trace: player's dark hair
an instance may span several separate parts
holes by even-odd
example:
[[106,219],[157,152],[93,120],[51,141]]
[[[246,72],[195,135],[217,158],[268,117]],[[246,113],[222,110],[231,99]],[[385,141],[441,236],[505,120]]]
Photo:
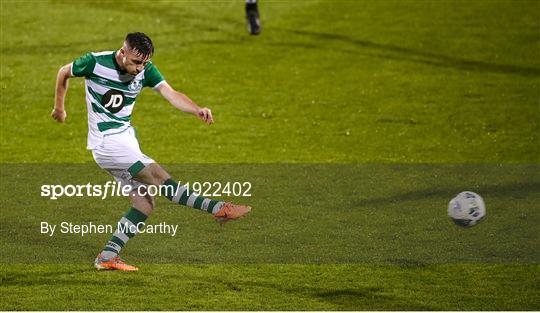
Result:
[[129,48],[133,49],[143,57],[148,58],[152,56],[154,52],[153,44],[150,38],[145,34],[141,32],[133,32],[135,33],[130,33],[126,36],[125,40]]

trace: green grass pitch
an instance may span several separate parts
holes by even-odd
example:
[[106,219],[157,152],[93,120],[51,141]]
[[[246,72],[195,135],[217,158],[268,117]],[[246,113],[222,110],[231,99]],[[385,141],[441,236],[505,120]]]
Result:
[[[243,1],[125,1],[120,5],[105,1],[2,1],[1,5],[0,150],[0,310],[540,310],[540,239],[538,234],[540,193],[540,1],[260,1],[262,34],[256,37],[246,34]],[[157,49],[153,60],[170,84],[214,112],[216,123],[210,127],[177,111],[149,89],[139,97],[133,119],[143,151],[162,164],[177,179],[195,181],[251,181],[253,197],[229,199],[253,204],[254,211],[248,218],[219,228],[207,215],[157,199],[158,208],[148,221],[180,225],[178,236],[139,234],[123,251],[124,258],[142,268],[138,273],[96,272],[90,263],[110,235],[98,234],[79,236],[60,234],[51,237],[39,233],[39,222],[114,223],[130,204],[118,197],[103,201],[87,197],[47,200],[38,193],[41,184],[103,182],[111,178],[97,167],[85,147],[87,129],[83,79],[71,79],[66,105],[69,120],[61,126],[50,119],[57,68],[87,52],[117,49],[127,32],[142,31],[151,36]],[[446,205],[453,194],[471,189],[486,199],[488,216],[481,224],[467,230],[452,224],[446,216]]]

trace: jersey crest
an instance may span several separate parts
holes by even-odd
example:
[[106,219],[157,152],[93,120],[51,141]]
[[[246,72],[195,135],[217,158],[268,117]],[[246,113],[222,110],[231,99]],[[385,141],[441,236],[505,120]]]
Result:
[[128,85],[128,89],[132,91],[138,91],[142,89],[142,84],[141,80],[135,79]]

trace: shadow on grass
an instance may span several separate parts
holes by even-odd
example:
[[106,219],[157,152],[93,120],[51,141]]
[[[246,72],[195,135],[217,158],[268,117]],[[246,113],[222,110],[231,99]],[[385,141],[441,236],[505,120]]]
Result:
[[398,266],[401,268],[413,269],[414,268],[423,268],[429,265],[429,264],[418,260],[408,259],[386,259],[384,264],[390,264]]
[[[277,31],[288,32],[318,40],[318,43],[312,43],[285,41],[273,41],[261,42],[257,44],[273,47],[334,51],[366,57],[418,63],[430,66],[448,68],[458,70],[485,73],[493,73],[517,75],[529,77],[535,77],[540,76],[540,69],[538,68],[508,64],[501,64],[462,58],[424,51],[387,44],[382,44],[367,40],[362,40],[338,34],[322,33],[274,28]],[[239,45],[246,42],[241,39],[233,39],[229,40],[208,40],[194,41],[187,43],[191,45],[200,44],[235,45]],[[345,48],[344,44],[349,44],[354,46],[351,48]],[[342,45],[330,44],[335,41],[342,43]],[[220,30],[220,32],[231,33],[226,31]]]
[[404,310],[402,309],[412,310],[433,311],[438,309],[410,301],[405,303],[400,301],[398,298],[384,295],[386,289],[375,287],[367,287],[369,288],[353,289],[342,289],[321,291],[312,293],[312,296],[317,297],[321,300],[339,306],[340,310],[372,310],[381,309],[388,310],[389,308],[393,310]]
[[[220,280],[219,282],[231,291],[240,292],[245,289],[259,288],[268,289],[273,289],[281,293],[284,293],[296,298],[303,298],[308,297],[312,299],[321,300],[338,306],[343,310],[352,310],[365,309],[371,307],[380,306],[380,302],[393,302],[394,298],[384,295],[384,289],[379,287],[362,287],[358,286],[353,288],[338,288],[340,289],[312,287],[304,285],[300,286],[290,286],[264,281],[228,281]],[[215,285],[216,281],[209,282]]]
[[[512,74],[524,76],[540,76],[540,69],[532,67],[522,66],[507,64],[499,64],[491,62],[473,60],[420,50],[402,47],[390,44],[382,44],[367,40],[357,39],[346,35],[322,32],[318,32],[274,27],[266,28],[265,33],[275,32],[276,31],[300,35],[324,42],[338,42],[344,44],[351,44],[359,48],[365,48],[377,50],[386,53],[393,53],[398,55],[380,54],[372,54],[371,56],[390,59],[415,62],[433,66],[452,68],[462,70],[493,73]],[[165,7],[159,7],[153,6],[147,10],[143,10],[148,14],[154,14],[158,17],[167,19],[174,23],[180,20],[189,20],[198,29],[203,29],[209,31],[216,31],[230,33],[230,31],[213,27],[209,30],[204,16],[195,16],[185,13],[180,10],[171,10]],[[236,27],[244,24],[243,18],[235,19],[223,17],[213,17],[214,23],[222,23],[229,26]],[[322,47],[320,45],[289,43],[292,47],[309,48],[321,48],[327,50],[335,50],[335,45],[330,48]],[[127,10],[138,15],[141,9],[138,4],[137,7],[129,6],[122,6],[123,13]]]
[[70,286],[77,285],[87,285],[88,283],[85,279],[81,279],[80,274],[86,274],[97,271],[93,267],[88,265],[70,266],[72,269],[58,270],[50,270],[38,272],[34,271],[27,271],[23,272],[19,270],[15,270],[9,269],[9,264],[3,264],[1,268],[2,274],[0,277],[0,284],[5,287],[12,286],[30,286],[43,285],[47,286],[58,285]]
[[[408,192],[401,194],[385,197],[379,197],[359,200],[352,204],[355,206],[371,206],[384,205],[399,202],[424,200],[428,198],[450,198],[448,197],[462,191],[455,188],[448,189],[427,189]],[[481,186],[477,188],[473,190],[485,198],[489,196],[496,197],[506,197],[524,199],[540,190],[540,182],[524,182],[522,183],[517,183],[501,185]]]
[[[259,44],[308,49],[319,49],[331,51],[340,51],[378,58],[419,63],[425,65],[485,73],[495,73],[528,76],[540,76],[540,68],[507,64],[500,64],[486,61],[472,60],[465,58],[398,46],[393,44],[383,44],[365,39],[359,39],[340,34],[273,27],[268,27],[264,33],[281,33],[298,35],[317,41],[316,43],[282,42],[269,42],[259,41]],[[180,27],[194,29],[198,32],[214,32],[226,34],[237,37],[232,43],[237,44],[243,41],[245,33],[240,38],[235,30],[245,23],[243,18],[234,19],[223,17],[212,17],[212,24],[208,25],[208,16],[190,14],[178,9],[174,10],[167,7],[157,6],[142,6],[138,4],[126,4],[120,7],[114,6],[107,6],[106,11],[117,10],[124,14],[138,14],[142,12],[157,19],[164,19],[173,25],[181,21],[185,22]],[[41,53],[50,49],[72,51],[73,46],[80,47],[106,42],[110,42],[111,38],[101,38],[82,42],[74,42],[57,45],[45,45],[41,44],[2,48],[2,53],[10,55],[23,53]],[[152,36],[173,35],[180,33],[176,31],[164,33],[153,33]],[[232,42],[227,40],[212,42],[216,44],[226,44]],[[228,29],[212,26],[220,24],[236,29]],[[95,4],[84,2],[82,4],[95,8]],[[348,44],[355,49],[343,48]],[[376,52],[372,53],[365,50],[371,50]]]
[[[117,49],[120,47],[123,36],[122,34],[117,34],[119,35],[114,37],[108,36],[104,36],[95,38],[91,38],[83,40],[74,41],[59,43],[44,43],[38,42],[34,43],[20,44],[13,46],[5,45],[0,48],[0,54],[10,56],[17,55],[40,55],[49,53],[51,51],[55,51],[56,54],[61,53],[74,53],[73,58],[78,57],[83,54],[92,51],[99,51],[95,47],[105,46],[104,50]],[[155,36],[159,36],[175,34],[175,32],[170,31],[166,32],[153,33]]]
[[321,41],[327,41],[340,42],[346,44],[351,44],[357,47],[371,49],[398,54],[399,55],[379,55],[379,57],[400,60],[410,61],[430,65],[471,71],[500,73],[507,74],[515,74],[525,76],[540,76],[540,69],[536,68],[504,64],[500,64],[482,61],[469,60],[467,59],[430,52],[407,48],[389,44],[382,44],[367,40],[362,40],[343,35],[331,33],[275,28],[276,30],[289,33],[305,36]]
[[[385,302],[392,302],[394,299],[388,296],[383,295],[384,289],[377,287],[366,287],[362,288],[351,288],[335,289],[313,288],[307,292],[309,296],[331,303],[340,307],[340,309],[353,310],[365,309],[371,307],[375,307],[375,303],[379,305]],[[291,290],[296,293],[301,293],[301,289]]]
[[[274,289],[281,293],[287,294],[294,298],[309,298],[319,301],[323,301],[338,307],[339,310],[370,310],[380,308],[398,310],[403,308],[404,303],[397,298],[389,295],[390,291],[380,287],[368,287],[360,286],[337,288],[312,287],[305,284],[297,286],[290,286],[264,281],[234,281],[216,280],[207,283],[210,284],[220,283],[225,286],[231,291],[240,292],[245,289],[259,288]],[[420,304],[408,302],[407,308],[415,310],[436,310],[436,308],[430,307]],[[298,310],[303,308],[297,307],[292,309]],[[363,282],[357,282],[358,285]],[[351,284],[356,284],[352,281]]]

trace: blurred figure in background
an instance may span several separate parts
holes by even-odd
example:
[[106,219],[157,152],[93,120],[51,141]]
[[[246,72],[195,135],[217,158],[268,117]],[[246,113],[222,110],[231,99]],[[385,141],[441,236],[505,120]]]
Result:
[[257,0],[246,0],[246,15],[248,31],[251,35],[256,35],[260,34],[261,30],[261,27],[259,17],[259,13],[257,4]]

